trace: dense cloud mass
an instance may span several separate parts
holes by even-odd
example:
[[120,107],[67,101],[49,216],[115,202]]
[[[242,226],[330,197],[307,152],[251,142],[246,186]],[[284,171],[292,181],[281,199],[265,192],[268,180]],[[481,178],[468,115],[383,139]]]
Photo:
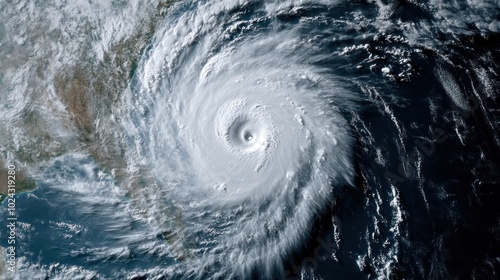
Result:
[[[81,1],[70,4],[56,1],[8,3],[0,11],[6,22],[0,25],[1,85],[0,161],[2,168],[14,163],[20,171],[23,186],[37,186],[32,192],[17,194],[18,236],[17,277],[61,279],[252,279],[399,279],[494,278],[499,268],[499,216],[496,208],[500,149],[498,91],[499,86],[500,8],[497,1],[257,1],[211,0],[203,1],[106,1],[98,5]],[[0,246],[7,247],[5,233],[0,232]]]

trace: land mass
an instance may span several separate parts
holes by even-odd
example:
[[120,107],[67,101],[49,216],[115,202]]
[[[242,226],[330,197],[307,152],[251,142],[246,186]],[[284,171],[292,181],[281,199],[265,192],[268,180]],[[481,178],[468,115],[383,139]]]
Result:
[[[26,176],[24,171],[21,169],[17,169],[14,176],[15,188],[15,194],[19,194],[19,193],[32,191],[36,188],[36,184],[33,180]],[[4,164],[0,160],[0,204],[2,204],[4,200],[8,197],[8,185],[9,177],[8,170]]]

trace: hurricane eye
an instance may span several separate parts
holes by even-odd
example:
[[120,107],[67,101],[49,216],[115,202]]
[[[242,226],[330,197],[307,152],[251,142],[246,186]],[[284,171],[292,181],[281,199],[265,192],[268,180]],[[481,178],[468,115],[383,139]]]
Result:
[[252,141],[254,137],[251,131],[245,131],[243,135],[244,140],[248,142],[251,142]]

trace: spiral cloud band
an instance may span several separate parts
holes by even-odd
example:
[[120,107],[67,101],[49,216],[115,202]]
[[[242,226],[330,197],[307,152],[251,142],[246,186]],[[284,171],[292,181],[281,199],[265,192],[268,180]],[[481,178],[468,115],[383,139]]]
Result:
[[[315,51],[299,30],[283,30],[273,24],[273,15],[264,13],[245,14],[245,3],[211,1],[183,4],[200,6],[184,11],[185,6],[179,6],[156,37],[136,73],[135,80],[125,98],[130,105],[129,119],[125,122],[131,143],[130,164],[149,163],[161,189],[162,201],[172,204],[182,217],[183,228],[179,235],[183,237],[188,257],[187,264],[210,263],[203,259],[209,254],[216,259],[213,264],[230,259],[237,264],[221,270],[221,276],[244,272],[257,265],[274,270],[273,265],[297,246],[308,233],[316,213],[324,208],[337,187],[349,184],[353,175],[351,164],[351,142],[346,121],[342,114],[342,107],[348,105],[349,93],[333,75],[314,62]],[[268,5],[263,9],[274,9]]]

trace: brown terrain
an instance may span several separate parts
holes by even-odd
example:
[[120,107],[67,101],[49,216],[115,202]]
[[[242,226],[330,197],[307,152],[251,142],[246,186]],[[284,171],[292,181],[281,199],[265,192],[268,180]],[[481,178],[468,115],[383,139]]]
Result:
[[[128,39],[114,45],[99,63],[85,63],[93,58],[81,57],[82,63],[74,68],[62,69],[54,79],[54,87],[57,95],[66,108],[69,118],[65,121],[68,127],[76,128],[78,135],[74,143],[59,143],[46,131],[46,127],[35,108],[24,113],[22,125],[27,128],[27,135],[30,141],[18,147],[16,153],[18,160],[25,163],[39,163],[71,150],[87,150],[99,165],[100,169],[114,175],[116,183],[126,188],[128,195],[136,205],[140,212],[146,212],[148,208],[149,195],[141,190],[157,186],[157,182],[148,171],[151,168],[146,167],[137,174],[129,174],[126,170],[125,155],[121,137],[115,128],[120,124],[111,117],[115,105],[121,94],[126,88],[136,69],[144,49],[149,43],[172,1],[160,1],[157,8],[151,10],[152,14],[143,24],[140,30]],[[164,214],[173,218],[165,228],[172,228],[163,233],[164,238],[173,248],[179,260],[184,260],[188,255],[182,232],[183,224],[181,214],[171,205],[164,207]],[[24,171],[20,168],[16,173],[16,193],[35,189],[35,183],[24,175]],[[7,193],[7,169],[0,156],[0,194]],[[39,71],[42,77],[45,71]],[[0,261],[0,276],[2,267]],[[0,202],[6,197],[2,196]],[[43,92],[38,95],[43,97]]]
[[[22,192],[33,190],[35,187],[35,182],[25,176],[25,172],[16,165],[15,182],[15,186],[16,194]],[[0,199],[0,203],[4,201],[8,192],[8,171],[7,167],[0,158],[0,193],[1,197]]]

